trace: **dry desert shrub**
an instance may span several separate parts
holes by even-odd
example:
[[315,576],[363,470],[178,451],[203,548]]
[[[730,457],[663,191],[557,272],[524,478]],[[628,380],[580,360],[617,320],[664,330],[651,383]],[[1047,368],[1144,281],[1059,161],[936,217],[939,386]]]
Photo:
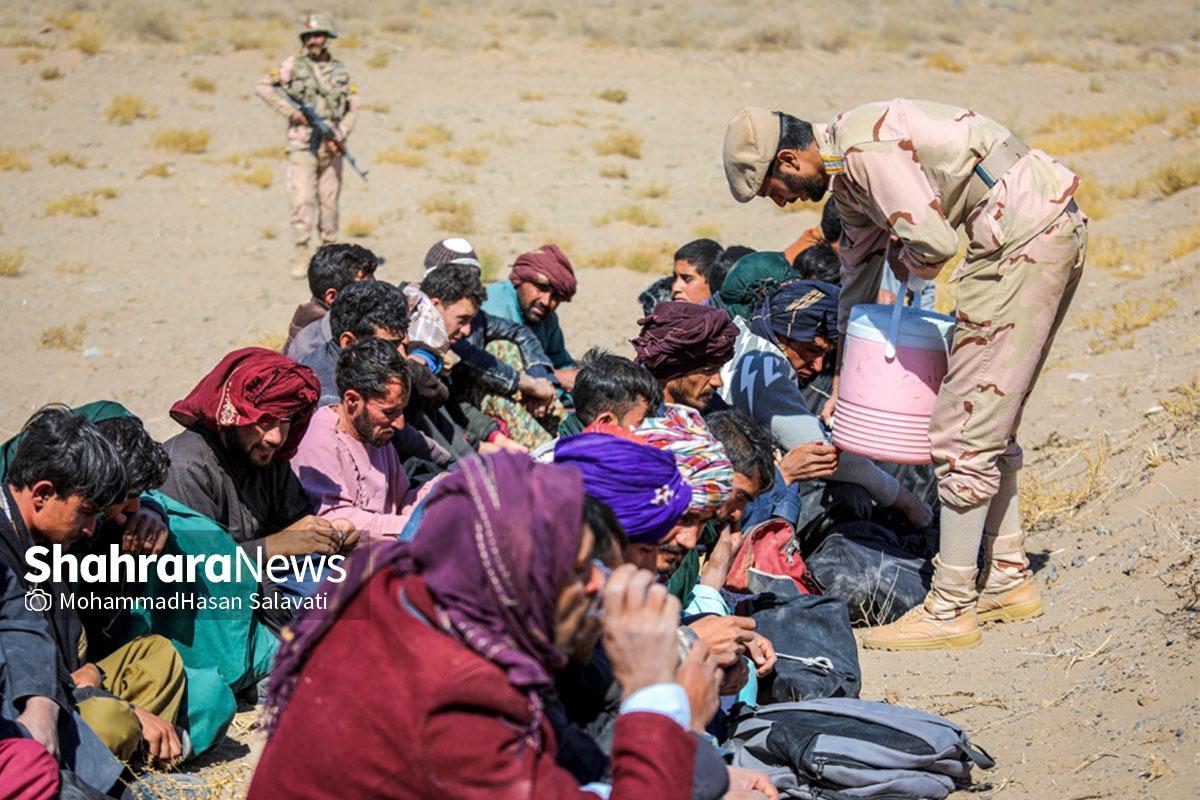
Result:
[[1080,73],[1087,73],[1093,70],[1095,65],[1063,53],[1051,50],[1037,49],[1026,49],[1011,63],[1042,65],[1047,64],[1061,66]]
[[390,113],[391,108],[390,104],[381,102],[374,102],[376,103],[365,104],[364,108],[374,113],[385,114]]
[[513,211],[509,216],[507,221],[508,229],[513,232],[519,233],[527,231],[529,222],[527,213],[523,211]]
[[706,239],[719,240],[722,231],[722,227],[720,223],[713,221],[702,221],[697,223],[692,227],[691,232],[692,236],[697,239]]
[[217,85],[213,79],[202,76],[194,76],[189,82],[189,87],[194,91],[205,94],[211,94],[215,93]]
[[38,347],[42,349],[50,349],[76,352],[82,349],[83,340],[86,332],[86,323],[80,322],[72,326],[59,325],[50,327],[42,331],[38,339]]
[[53,151],[47,155],[47,162],[52,166],[71,166],[79,169],[83,169],[87,167],[87,161],[80,157],[75,156],[65,151]]
[[1184,112],[1179,121],[1172,125],[1171,130],[1172,135],[1179,137],[1193,136],[1200,128],[1200,104],[1190,104],[1184,107]]
[[661,227],[663,223],[661,218],[656,212],[649,210],[638,204],[630,203],[595,217],[593,221],[597,227],[604,226],[614,222],[626,222],[633,225],[645,227]]
[[636,192],[636,196],[647,199],[660,199],[666,197],[669,193],[669,188],[665,185],[656,183],[652,183],[640,188]]
[[375,70],[384,69],[389,65],[390,57],[389,51],[381,49],[374,52],[368,59],[366,63],[369,68]]
[[631,131],[614,131],[604,138],[594,143],[594,149],[597,154],[602,156],[617,155],[633,159],[641,159],[641,136]]
[[1059,113],[1055,114],[1035,132],[1030,144],[1056,157],[1128,142],[1145,127],[1161,123],[1168,118],[1167,109],[1143,109],[1076,116]]
[[24,31],[13,29],[0,29],[0,47],[9,48],[25,48],[50,49],[51,45],[38,39]]
[[167,162],[161,162],[149,166],[142,170],[139,177],[150,177],[167,178],[174,174],[174,166]]
[[628,172],[624,166],[605,166],[600,168],[599,173],[600,177],[624,180],[628,178]]
[[442,194],[429,197],[421,202],[420,207],[425,213],[437,215],[435,221],[440,229],[449,233],[468,234],[473,233],[475,228],[474,208],[470,201],[457,199],[453,194]]
[[94,197],[104,199],[113,199],[119,196],[120,192],[117,188],[109,186],[105,187],[100,187],[91,191],[91,196]]
[[405,138],[406,143],[411,149],[422,150],[434,146],[449,143],[453,138],[453,134],[446,128],[439,124],[426,124],[418,127],[409,133]]
[[22,274],[25,256],[24,250],[19,249],[17,250],[0,250],[0,277],[16,277]]
[[1085,451],[1083,471],[1079,474],[1070,478],[1059,478],[1042,468],[1034,467],[1033,473],[1019,483],[1018,491],[1023,525],[1026,531],[1033,531],[1048,527],[1064,516],[1070,517],[1088,500],[1104,491],[1110,483],[1108,476],[1108,462],[1110,447],[1107,436],[1099,436],[1094,444],[1084,443],[1078,449]]
[[1155,188],[1165,197],[1200,184],[1200,160],[1194,159],[1190,159],[1182,161],[1169,163],[1161,166],[1152,174],[1151,179]]
[[670,242],[638,242],[630,245],[616,246],[594,253],[584,253],[574,260],[580,267],[593,268],[621,267],[637,272],[658,272],[671,263],[671,258],[676,247]]
[[65,215],[77,217],[96,217],[99,213],[99,207],[94,197],[90,195],[75,193],[56,200],[48,201],[44,204],[44,213],[48,216],[56,216]]
[[62,71],[57,67],[48,67],[43,69],[39,72],[39,76],[42,80],[49,81],[60,80],[63,76]]
[[373,217],[354,216],[349,219],[344,227],[347,235],[353,238],[366,238],[374,235],[378,225],[377,220]]
[[274,175],[274,171],[267,165],[259,164],[240,171],[231,176],[231,180],[235,182],[257,187],[264,190],[270,187],[273,181]]
[[94,22],[77,28],[75,36],[70,43],[71,47],[88,56],[93,56],[100,52],[103,48],[105,37],[103,29]]
[[147,2],[143,0],[121,0],[110,7],[109,17],[113,28],[123,34],[131,34],[141,41],[154,43],[177,42],[181,38],[178,26],[178,11],[159,3]]
[[396,164],[411,168],[423,167],[426,163],[426,157],[420,153],[409,150],[403,150],[396,148],[390,148],[377,153],[373,161],[378,164]]
[[201,154],[205,152],[212,137],[212,132],[205,129],[193,129],[173,128],[158,131],[152,139],[152,144],[155,148],[181,154]]
[[541,92],[521,91],[518,96],[522,102],[532,102],[544,100],[546,98],[546,94]]
[[1149,270],[1150,255],[1145,244],[1110,235],[1097,235],[1089,240],[1087,259],[1089,265],[1116,272],[1123,277],[1141,277]]
[[628,99],[628,94],[624,89],[610,88],[600,91],[597,95],[598,98],[604,101],[616,104],[624,103]]
[[1135,343],[1132,334],[1136,331],[1147,327],[1176,307],[1177,301],[1171,296],[1147,297],[1120,300],[1113,302],[1107,310],[1097,310],[1077,318],[1077,325],[1093,330],[1095,334],[1088,345],[1093,352],[1101,353],[1113,350],[1131,350]]
[[1168,246],[1166,252],[1169,258],[1174,260],[1182,257],[1200,248],[1200,228],[1193,227],[1177,235]]
[[0,171],[12,171],[25,172],[29,171],[30,167],[26,154],[25,148],[20,148],[11,147],[7,148],[0,148]]
[[278,230],[272,227],[265,227],[260,232],[260,237],[267,240],[272,240],[278,237]]
[[486,162],[490,154],[487,149],[479,147],[470,147],[458,150],[447,150],[443,153],[448,157],[453,158],[468,166],[479,166]]
[[337,46],[341,49],[359,49],[362,45],[362,39],[359,33],[355,32],[351,32],[340,36],[337,42]]
[[935,69],[951,73],[961,73],[965,71],[965,65],[947,54],[943,52],[935,52],[926,56],[923,61],[923,65],[928,68]]
[[119,125],[129,125],[139,119],[154,119],[157,115],[157,109],[149,104],[138,95],[127,94],[115,96],[105,110],[106,117],[109,123]]
[[488,248],[479,248],[477,253],[481,266],[480,270],[481,274],[481,280],[486,284],[495,280],[500,277],[500,273],[505,265],[504,261],[500,255],[496,250]]
[[40,51],[31,49],[18,52],[17,57],[18,63],[22,65],[33,62],[40,62],[44,56]]
[[736,39],[733,44],[734,49],[767,51],[786,50],[798,52],[804,49],[807,45],[804,34],[794,26],[786,25],[764,27],[744,34]]
[[1194,430],[1200,427],[1200,375],[1193,375],[1192,379],[1187,383],[1172,387],[1166,396],[1159,398],[1159,403],[1179,428],[1185,430]]

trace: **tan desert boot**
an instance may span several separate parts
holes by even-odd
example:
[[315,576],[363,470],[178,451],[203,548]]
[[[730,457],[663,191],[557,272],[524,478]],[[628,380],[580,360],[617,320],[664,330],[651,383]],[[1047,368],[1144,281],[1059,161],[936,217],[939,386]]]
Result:
[[307,245],[299,245],[294,248],[294,252],[290,272],[290,277],[297,279],[303,279],[307,277],[307,272],[310,259],[310,254]]
[[976,610],[979,623],[995,621],[1014,622],[1039,616],[1043,611],[1043,604],[1028,568],[1029,563],[1023,547],[1024,533],[1018,533],[999,536],[984,532],[984,570],[981,576]]
[[917,649],[963,649],[977,646],[982,640],[975,613],[977,569],[973,567],[949,567],[934,557],[935,572],[931,589],[923,604],[912,609],[893,623],[872,628],[865,632],[862,639],[862,647],[870,649],[904,650]]

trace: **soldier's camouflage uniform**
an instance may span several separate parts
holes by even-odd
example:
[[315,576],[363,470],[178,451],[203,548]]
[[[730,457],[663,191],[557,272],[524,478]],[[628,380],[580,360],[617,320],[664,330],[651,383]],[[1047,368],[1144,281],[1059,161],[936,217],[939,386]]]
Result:
[[957,227],[964,226],[968,241],[966,256],[952,277],[958,280],[957,325],[949,366],[931,419],[930,434],[941,502],[961,509],[987,501],[996,494],[1001,473],[1019,470],[1022,457],[1016,434],[1024,407],[1081,277],[1087,240],[1087,220],[1072,200],[1080,178],[1041,151],[1030,150],[1006,171],[978,204],[969,208],[967,189],[977,162],[1012,135],[1004,126],[969,110],[936,103],[900,99],[865,105],[839,115],[831,124],[812,126],[844,224],[841,243],[842,277],[839,326],[844,335],[851,306],[873,300],[879,288],[884,258],[910,269],[942,266],[958,252]]
[[[318,227],[321,244],[335,241],[338,229],[338,205],[344,156],[331,153],[324,144],[314,155],[309,146],[314,131],[308,124],[289,121],[287,136],[287,182],[291,203],[290,221],[296,248],[307,248],[314,224]],[[356,120],[360,101],[344,63],[335,59],[316,61],[303,54],[286,59],[276,71],[264,77],[255,90],[271,107],[289,118],[294,109],[277,93],[280,87],[293,97],[308,103],[345,138],[349,136]]]

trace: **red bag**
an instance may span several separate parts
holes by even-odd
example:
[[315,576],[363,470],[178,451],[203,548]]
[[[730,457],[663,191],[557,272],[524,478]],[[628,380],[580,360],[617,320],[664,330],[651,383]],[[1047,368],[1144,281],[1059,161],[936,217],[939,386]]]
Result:
[[820,594],[819,590],[810,582],[805,564],[797,548],[793,550],[794,528],[784,520],[776,518],[764,521],[744,532],[742,544],[730,568],[725,585],[731,592],[748,593],[749,573],[751,569],[774,576],[789,578],[794,582],[801,594]]

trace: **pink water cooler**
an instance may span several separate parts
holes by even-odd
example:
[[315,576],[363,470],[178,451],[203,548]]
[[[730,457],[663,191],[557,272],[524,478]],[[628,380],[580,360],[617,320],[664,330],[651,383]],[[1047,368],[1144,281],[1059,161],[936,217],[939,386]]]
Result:
[[939,387],[946,373],[954,326],[954,318],[901,305],[905,294],[902,287],[896,306],[861,304],[851,309],[835,409],[832,440],[839,449],[878,460],[910,464],[924,464],[932,461],[928,428]]

